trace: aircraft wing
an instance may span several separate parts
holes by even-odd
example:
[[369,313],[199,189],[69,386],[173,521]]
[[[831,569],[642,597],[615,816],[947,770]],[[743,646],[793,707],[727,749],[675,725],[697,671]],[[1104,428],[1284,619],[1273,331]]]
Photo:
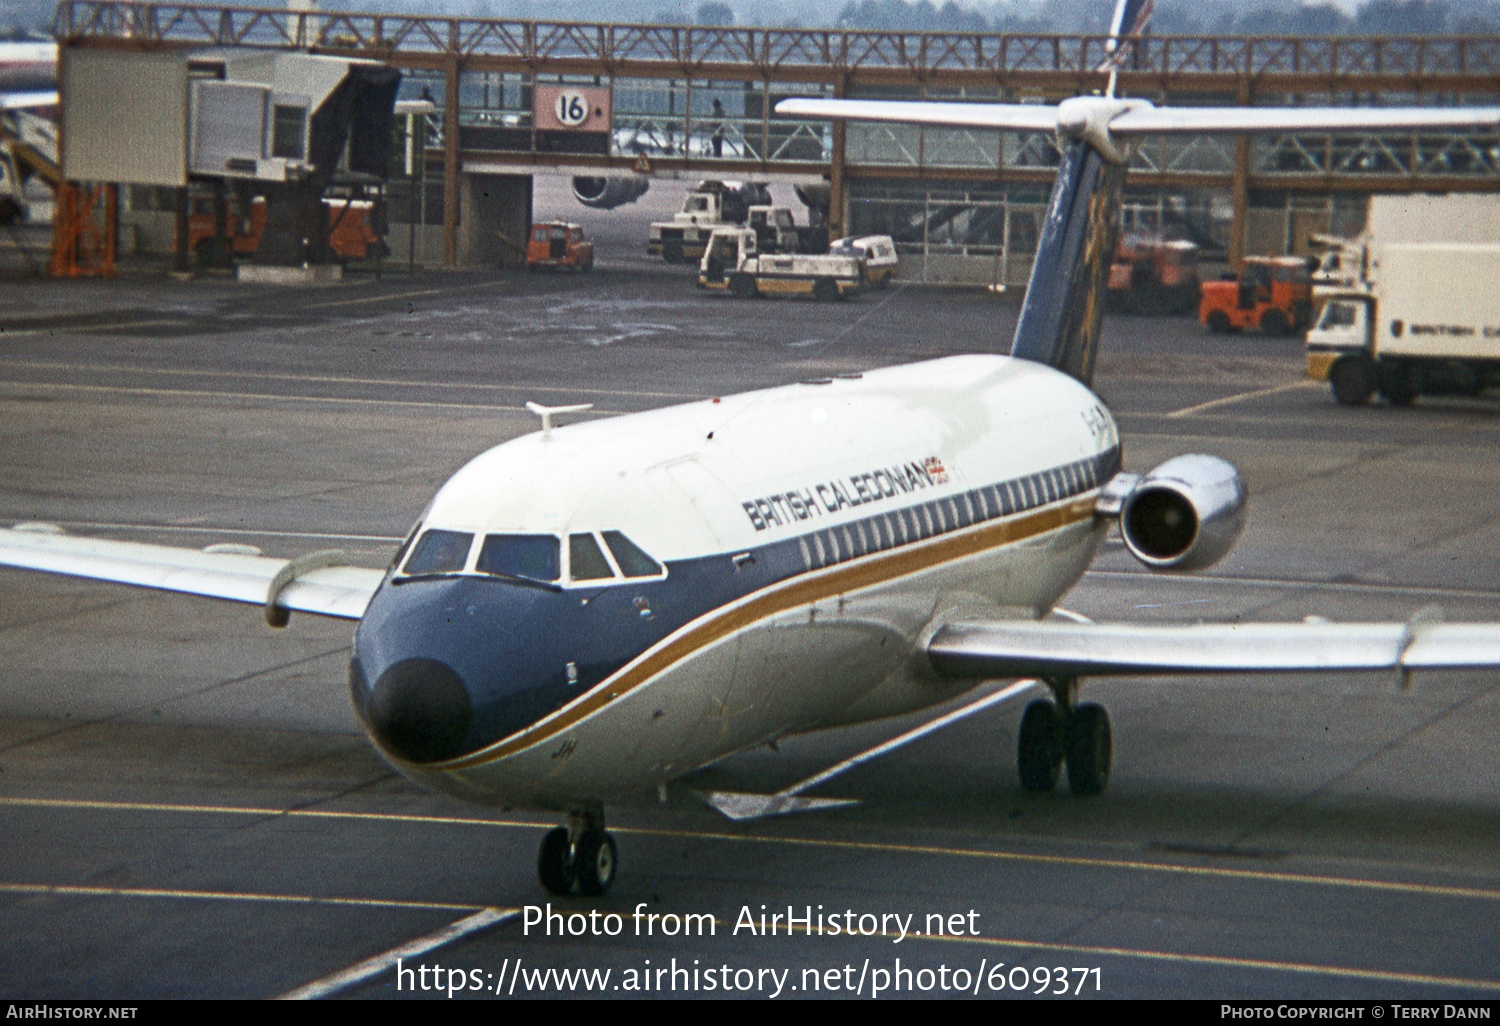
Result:
[[952,623],[938,630],[927,651],[934,666],[945,675],[967,678],[1157,675],[1203,673],[1445,669],[1500,667],[1500,623],[1444,623],[1423,620],[1420,615],[1409,623],[1352,623],[1312,622],[1273,624],[1137,625],[1024,622]]
[[47,531],[0,529],[0,566],[9,566],[261,605],[270,624],[281,626],[289,610],[359,620],[384,575],[384,571],[342,565],[342,553],[324,552],[287,560],[213,547],[206,550],[87,538]]

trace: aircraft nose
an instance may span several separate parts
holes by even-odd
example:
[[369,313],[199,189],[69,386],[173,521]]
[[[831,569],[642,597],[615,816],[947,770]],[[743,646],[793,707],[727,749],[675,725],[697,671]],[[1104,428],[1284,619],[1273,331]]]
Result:
[[[429,658],[408,658],[392,664],[383,671],[370,689],[361,710],[371,731],[382,745],[399,757],[413,763],[437,762],[460,755],[473,718],[473,711],[468,690],[457,673],[443,662]],[[356,666],[351,668],[351,677],[360,672]]]

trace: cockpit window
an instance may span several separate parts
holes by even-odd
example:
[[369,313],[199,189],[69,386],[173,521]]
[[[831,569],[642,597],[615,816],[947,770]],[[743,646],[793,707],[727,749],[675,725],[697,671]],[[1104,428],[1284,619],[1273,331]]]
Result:
[[466,533],[435,529],[424,533],[418,541],[405,565],[404,572],[409,575],[451,573],[462,571],[466,563],[473,535]]
[[404,558],[409,551],[416,538],[421,526],[420,521],[409,532],[394,555],[390,565],[393,570],[401,565]]
[[560,576],[560,552],[559,539],[553,535],[495,534],[485,537],[476,568],[479,572],[549,582],[557,581]]
[[662,573],[662,567],[618,530],[601,532],[622,573],[629,578],[658,576]]
[[576,533],[569,536],[570,562],[570,575],[573,580],[595,580],[611,578],[614,574],[592,534]]

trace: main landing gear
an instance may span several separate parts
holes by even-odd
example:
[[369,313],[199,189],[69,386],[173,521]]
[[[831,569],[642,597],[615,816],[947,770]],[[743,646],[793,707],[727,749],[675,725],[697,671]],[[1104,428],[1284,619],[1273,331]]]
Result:
[[616,847],[612,836],[604,830],[603,805],[593,804],[582,809],[570,811],[566,825],[555,828],[544,836],[539,852],[538,871],[541,883],[550,894],[563,896],[577,892],[588,897],[602,895],[609,889],[616,875],[617,863]]
[[1044,680],[1054,693],[1054,699],[1040,699],[1030,702],[1023,713],[1018,740],[1018,767],[1023,789],[1035,792],[1051,792],[1058,782],[1062,768],[1066,764],[1069,788],[1076,795],[1096,795],[1105,789],[1111,765],[1112,743],[1108,714],[1100,704],[1077,702],[1078,680],[1070,677]]

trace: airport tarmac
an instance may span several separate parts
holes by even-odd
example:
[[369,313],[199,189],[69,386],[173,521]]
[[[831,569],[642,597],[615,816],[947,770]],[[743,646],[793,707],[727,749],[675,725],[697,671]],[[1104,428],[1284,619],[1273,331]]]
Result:
[[[552,911],[584,917],[528,926],[526,906],[547,906],[534,866],[547,815],[463,805],[410,786],[381,762],[356,728],[344,684],[350,624],[297,615],[281,632],[264,627],[259,609],[6,570],[0,588],[0,993],[9,998],[428,997],[611,995],[980,996],[1495,999],[1500,983],[1500,671],[1421,674],[1407,686],[1385,674],[1090,681],[1084,693],[1111,710],[1115,773],[1101,798],[1023,794],[1014,765],[1022,693],[812,791],[860,804],[736,825],[700,803],[694,789],[774,791],[919,722],[920,718],[798,738],[729,759],[670,788],[608,809],[622,868],[607,898],[551,900]],[[12,278],[0,286],[0,521],[46,520],[83,534],[191,545],[244,541],[282,557],[336,546],[359,564],[382,567],[435,488],[473,454],[538,426],[523,403],[595,402],[595,416],[959,352],[1008,349],[1015,299],[971,291],[906,288],[835,304],[701,296],[686,269],[655,267],[626,252],[589,275],[528,275],[497,271],[358,274],[338,286],[284,289],[138,275],[70,284]],[[1450,620],[1500,620],[1500,402],[1425,398],[1409,409],[1345,409],[1305,378],[1297,340],[1208,336],[1189,319],[1110,318],[1096,383],[1122,427],[1128,470],[1197,450],[1236,461],[1250,485],[1249,527],[1226,561],[1198,576],[1151,575],[1112,541],[1064,607],[1101,621],[1405,620],[1434,605]]]

